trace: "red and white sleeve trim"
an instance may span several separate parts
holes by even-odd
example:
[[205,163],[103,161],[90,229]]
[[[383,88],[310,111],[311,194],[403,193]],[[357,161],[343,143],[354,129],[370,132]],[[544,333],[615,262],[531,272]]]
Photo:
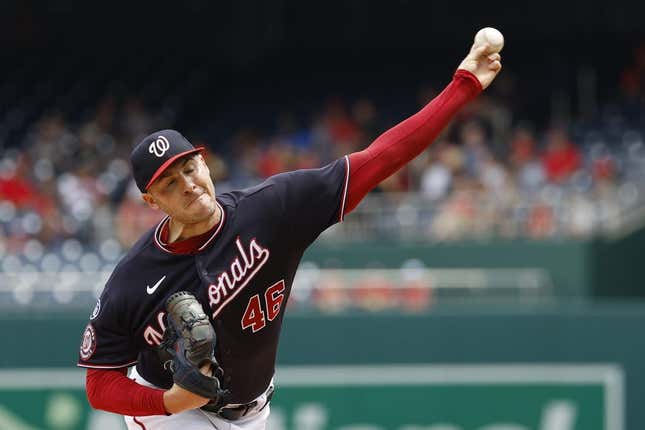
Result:
[[348,188],[350,172],[350,160],[348,155],[345,155],[346,169],[344,184],[342,193],[342,197],[339,216],[339,222],[342,222],[344,220],[345,212],[345,208],[347,197]]

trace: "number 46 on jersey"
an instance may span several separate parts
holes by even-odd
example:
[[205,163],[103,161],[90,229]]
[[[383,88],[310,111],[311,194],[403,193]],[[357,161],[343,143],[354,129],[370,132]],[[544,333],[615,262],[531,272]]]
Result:
[[249,328],[255,333],[263,329],[266,325],[268,321],[273,321],[279,314],[281,306],[284,300],[284,294],[285,286],[284,279],[267,288],[262,298],[258,293],[250,298],[242,318],[241,323],[242,330]]

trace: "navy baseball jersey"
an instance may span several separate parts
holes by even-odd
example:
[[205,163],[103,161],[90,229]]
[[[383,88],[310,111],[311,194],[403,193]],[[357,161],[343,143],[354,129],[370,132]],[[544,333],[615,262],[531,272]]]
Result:
[[139,373],[148,381],[162,388],[170,388],[173,382],[171,374],[163,368],[156,350],[163,336],[166,298],[178,291],[189,291],[195,295],[210,318],[217,335],[216,356],[224,371],[223,385],[231,391],[230,403],[248,403],[265,391],[273,376],[280,330],[293,279],[303,253],[324,229],[342,219],[349,178],[349,158],[345,157],[319,169],[301,170],[275,175],[256,187],[223,194],[217,197],[222,216],[211,236],[192,254],[173,254],[161,240],[161,232],[168,218],[145,234],[118,264],[107,283],[85,329],[80,350],[79,367],[115,369],[136,365]]

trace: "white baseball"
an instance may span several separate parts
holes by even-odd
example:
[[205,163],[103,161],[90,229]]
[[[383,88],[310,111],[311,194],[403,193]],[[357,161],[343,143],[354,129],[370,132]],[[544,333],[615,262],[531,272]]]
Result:
[[489,27],[485,27],[480,30],[476,33],[474,41],[476,45],[487,43],[491,46],[491,50],[494,52],[500,52],[504,45],[504,38],[501,32],[495,28]]

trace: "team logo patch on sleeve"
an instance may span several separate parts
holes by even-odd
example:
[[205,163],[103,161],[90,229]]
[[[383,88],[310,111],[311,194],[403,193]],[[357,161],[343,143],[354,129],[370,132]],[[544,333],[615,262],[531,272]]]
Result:
[[92,325],[88,324],[83,334],[82,343],[80,349],[80,357],[84,360],[88,360],[93,354],[96,348],[96,334],[94,329]]
[[99,298],[90,316],[90,320],[92,320],[96,318],[99,315],[101,307],[101,302]]

